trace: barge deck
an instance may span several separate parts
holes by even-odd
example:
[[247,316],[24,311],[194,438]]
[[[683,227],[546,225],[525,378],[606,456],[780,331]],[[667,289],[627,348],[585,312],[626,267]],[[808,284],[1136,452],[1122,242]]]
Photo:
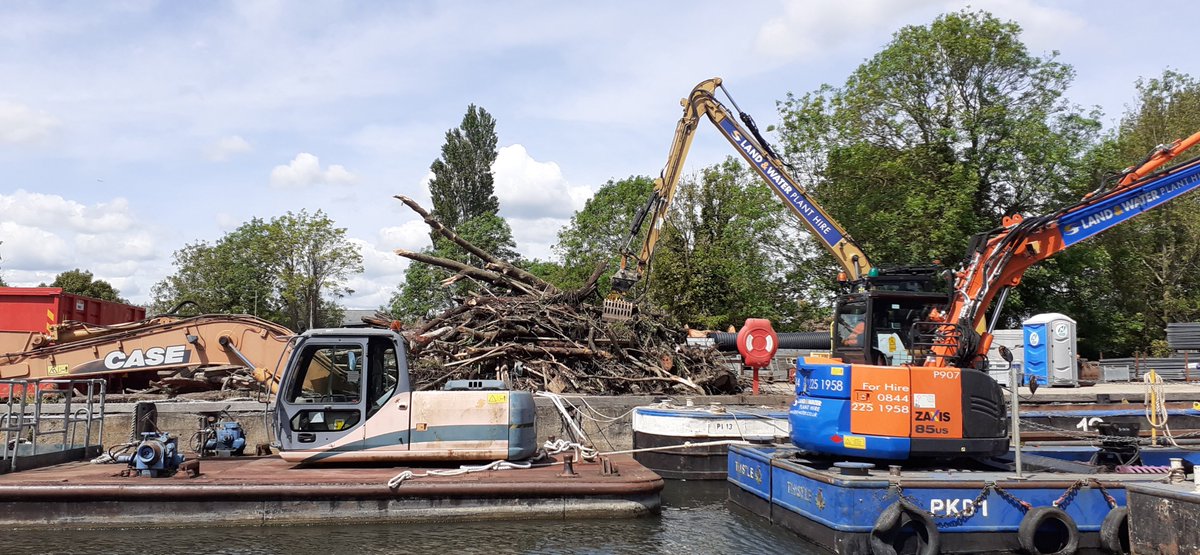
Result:
[[188,478],[183,471],[170,478],[122,477],[123,465],[69,463],[0,476],[0,525],[9,528],[71,527],[78,528],[137,527],[188,527],[222,525],[287,525],[304,523],[460,521],[467,520],[605,518],[638,516],[658,512],[663,479],[627,456],[611,456],[607,464],[582,462],[574,464],[574,475],[565,475],[563,463],[524,469],[487,471],[451,476],[428,476],[410,479],[393,488],[387,483],[405,469],[420,475],[430,467],[304,467],[273,456],[201,460],[200,476]]

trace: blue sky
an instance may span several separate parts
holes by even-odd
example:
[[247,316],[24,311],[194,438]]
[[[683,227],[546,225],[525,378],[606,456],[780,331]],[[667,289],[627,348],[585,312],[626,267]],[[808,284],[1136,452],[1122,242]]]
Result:
[[[777,121],[775,101],[828,84],[840,85],[857,65],[880,50],[902,25],[929,23],[937,14],[964,8],[967,2],[907,0],[718,2],[293,2],[277,1],[185,2],[128,1],[2,2],[0,13],[0,273],[12,285],[35,285],[73,267],[89,269],[136,302],[148,302],[153,284],[172,272],[171,253],[189,242],[216,239],[253,217],[269,218],[300,209],[325,210],[363,248],[367,272],[353,280],[347,308],[374,308],[387,300],[408,264],[391,249],[419,249],[428,242],[427,230],[392,194],[408,194],[428,205],[426,181],[447,129],[457,125],[470,102],[486,108],[498,120],[497,194],[524,256],[548,258],[558,230],[606,180],[659,173],[679,114],[678,101],[700,80],[721,75],[736,101],[764,127]],[[1190,39],[1200,8],[1189,2],[1132,3],[1109,1],[992,1],[969,3],[1022,25],[1025,43],[1038,55],[1056,50],[1078,73],[1068,98],[1080,106],[1100,106],[1110,127],[1134,98],[1134,81],[1170,68],[1200,76]],[[732,152],[715,132],[700,130],[689,160],[691,170],[718,162]]]

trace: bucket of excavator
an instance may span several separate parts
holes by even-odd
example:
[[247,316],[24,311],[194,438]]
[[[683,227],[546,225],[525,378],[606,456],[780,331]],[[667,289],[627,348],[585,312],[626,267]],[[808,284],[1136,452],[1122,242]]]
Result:
[[618,298],[609,297],[604,300],[603,304],[602,321],[614,322],[625,321],[632,319],[635,309],[635,305],[628,301]]

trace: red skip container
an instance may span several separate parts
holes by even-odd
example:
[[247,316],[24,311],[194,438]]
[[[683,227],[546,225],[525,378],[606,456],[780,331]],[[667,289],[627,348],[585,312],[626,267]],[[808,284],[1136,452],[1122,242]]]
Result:
[[0,331],[26,331],[47,333],[51,326],[71,320],[100,325],[109,325],[141,320],[145,318],[145,308],[68,293],[59,288],[49,287],[0,287]]

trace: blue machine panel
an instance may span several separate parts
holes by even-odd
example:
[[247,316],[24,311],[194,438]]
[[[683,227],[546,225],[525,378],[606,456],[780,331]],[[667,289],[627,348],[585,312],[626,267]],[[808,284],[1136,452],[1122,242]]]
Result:
[[[933,520],[942,533],[1016,532],[1026,512],[1020,501],[1035,507],[1057,506],[1071,516],[1081,532],[1098,533],[1101,524],[1111,508],[1103,493],[1096,487],[1073,488],[1070,481],[1059,478],[1043,480],[1044,488],[1033,481],[1006,489],[1004,495],[992,488],[980,499],[984,481],[952,472],[901,481],[904,498],[924,510],[943,516]],[[729,480],[770,500],[773,506],[782,508],[835,530],[854,533],[870,532],[881,512],[899,499],[900,493],[888,480],[843,478],[833,470],[818,470],[787,459],[773,459],[763,456],[763,449],[752,447],[731,447]],[[746,465],[768,462],[769,474],[759,482],[757,473],[762,467],[754,466],[754,471],[734,472],[734,458]],[[1119,506],[1126,506],[1126,494],[1123,488],[1115,487],[1107,490]],[[751,489],[740,476],[753,476]],[[768,486],[769,496],[763,496],[761,484]],[[952,482],[962,482],[960,487],[947,486]]]
[[860,457],[871,457],[887,459],[906,459],[910,450],[910,438],[864,435],[851,433],[851,366],[847,364],[822,364],[797,361],[796,397],[789,410],[792,442],[799,448],[816,453]]
[[875,482],[873,488],[846,488],[811,479],[784,464],[780,464],[772,469],[772,503],[834,529],[849,532],[870,532],[877,517],[885,507],[883,495],[887,486],[887,481]]
[[1200,166],[1196,166],[1172,175],[1137,186],[1119,195],[1081,210],[1062,216],[1059,220],[1059,230],[1065,245],[1069,246],[1102,232],[1130,218],[1167,202],[1200,186]]

